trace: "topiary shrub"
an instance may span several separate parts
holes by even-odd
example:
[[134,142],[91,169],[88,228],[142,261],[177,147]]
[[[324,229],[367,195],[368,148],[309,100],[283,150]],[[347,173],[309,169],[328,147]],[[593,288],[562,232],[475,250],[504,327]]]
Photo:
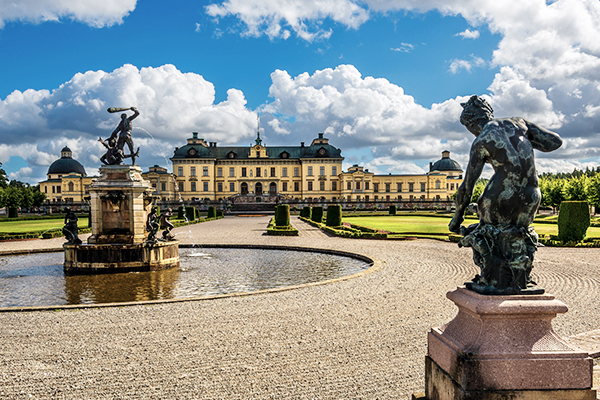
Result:
[[330,205],[327,209],[326,221],[326,225],[332,227],[337,227],[342,225],[342,209],[341,205]]
[[389,208],[389,215],[396,215],[397,208],[396,205],[390,205]]
[[560,205],[558,220],[558,239],[564,242],[578,242],[583,240],[587,230],[590,225],[590,218],[589,205],[587,201],[563,201]]
[[177,210],[177,219],[184,219],[184,215],[185,211],[183,206],[179,206]]
[[216,209],[216,217],[218,218],[223,217],[223,210],[218,209],[217,211]]
[[310,206],[304,206],[301,211],[299,216],[310,219],[312,215],[312,210]]
[[290,210],[289,205],[285,204],[287,205],[280,205],[276,206],[275,211],[275,226],[279,227],[283,227],[290,226]]
[[312,211],[311,220],[318,223],[322,223],[323,217],[323,207],[321,206],[314,206],[316,207],[312,207]]
[[207,218],[216,218],[216,207],[214,206],[209,206],[207,216]]
[[18,218],[18,208],[16,207],[8,207],[8,218]]
[[196,217],[196,211],[194,207],[192,206],[186,206],[185,209],[185,214],[189,222],[195,221]]

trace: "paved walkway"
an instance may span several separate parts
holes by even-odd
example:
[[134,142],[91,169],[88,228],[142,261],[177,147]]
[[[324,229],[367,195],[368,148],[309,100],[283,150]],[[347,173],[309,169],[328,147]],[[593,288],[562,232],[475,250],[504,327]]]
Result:
[[[0,398],[21,398],[110,399],[114,398],[159,399],[178,398],[211,399],[407,399],[411,393],[423,391],[427,331],[452,319],[457,310],[444,294],[473,276],[478,271],[472,262],[470,249],[458,249],[456,245],[432,240],[400,241],[357,240],[331,237],[293,217],[292,222],[300,231],[300,237],[271,237],[265,235],[268,217],[229,217],[224,219],[176,229],[177,237],[182,243],[207,244],[233,243],[293,245],[336,249],[361,253],[379,260],[382,268],[355,279],[281,292],[214,300],[109,308],[17,313],[0,313]],[[555,330],[563,337],[585,334],[600,328],[600,249],[541,248],[537,253],[534,271],[539,284],[569,306],[571,311],[554,319]],[[62,239],[0,243],[0,250],[37,247],[60,247]]]

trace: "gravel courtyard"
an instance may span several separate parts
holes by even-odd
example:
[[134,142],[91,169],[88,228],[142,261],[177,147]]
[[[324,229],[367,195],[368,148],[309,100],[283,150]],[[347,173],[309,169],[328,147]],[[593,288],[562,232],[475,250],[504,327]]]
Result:
[[[279,292],[206,300],[118,307],[22,312],[0,312],[0,398],[122,399],[408,399],[411,393],[423,391],[427,331],[454,318],[457,309],[444,295],[471,278],[477,272],[470,249],[460,249],[454,244],[431,240],[399,241],[361,240],[331,237],[294,217],[291,223],[300,230],[300,237],[272,237],[265,234],[269,217],[228,217],[223,219],[175,229],[181,244],[266,244],[338,249],[363,254],[378,261],[373,271],[352,279]],[[556,318],[553,325],[558,334],[565,337],[600,329],[600,249],[540,248],[536,255],[534,271],[538,284],[569,306],[569,312]],[[0,243],[0,251],[60,247],[64,239],[58,239]]]

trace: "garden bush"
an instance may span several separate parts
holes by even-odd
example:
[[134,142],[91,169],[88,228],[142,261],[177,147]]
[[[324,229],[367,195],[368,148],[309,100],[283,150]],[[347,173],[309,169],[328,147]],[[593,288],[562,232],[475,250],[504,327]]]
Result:
[[192,206],[186,206],[185,209],[185,214],[189,222],[190,221],[194,221],[196,218],[196,211],[194,207]]
[[8,218],[18,218],[18,208],[14,207],[8,207]]
[[207,218],[216,218],[216,207],[212,206],[209,206],[208,211]]
[[342,225],[342,209],[341,205],[330,205],[327,209],[326,221],[326,225],[332,227],[337,227],[341,225]]
[[563,242],[579,242],[583,240],[587,230],[590,225],[590,218],[589,205],[587,201],[563,201],[560,205],[558,220],[558,239]]
[[223,217],[223,210],[218,209],[216,212],[216,216],[217,218],[222,217]]
[[278,205],[275,209],[275,225],[278,227],[285,227],[290,225],[290,210],[289,205]]
[[183,206],[179,206],[177,210],[177,219],[184,219],[184,215],[185,211]]
[[396,215],[397,207],[394,205],[390,205],[389,208],[389,215]]
[[312,213],[311,217],[312,221],[320,223],[322,223],[323,219],[323,207],[321,206],[314,206],[316,207],[312,207]]
[[304,206],[301,211],[299,216],[310,219],[312,215],[312,211],[310,206]]

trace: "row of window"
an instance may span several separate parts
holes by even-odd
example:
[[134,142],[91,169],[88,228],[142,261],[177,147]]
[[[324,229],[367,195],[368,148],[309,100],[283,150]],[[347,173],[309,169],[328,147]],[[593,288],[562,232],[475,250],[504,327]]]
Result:
[[[248,193],[248,184],[244,182],[240,184],[240,193]],[[216,185],[216,192],[223,192],[225,186],[223,182],[218,182]],[[199,191],[196,182],[190,182],[190,191],[193,192]],[[236,192],[236,182],[229,182],[229,192]],[[288,182],[281,182],[281,192],[288,192]],[[209,191],[209,182],[202,182],[202,191],[207,192]],[[297,192],[300,191],[300,182],[293,182],[293,191]],[[184,192],[185,186],[184,182],[178,182],[178,189],[180,192]],[[326,182],[320,180],[319,185],[319,190],[324,191],[326,190],[325,186]],[[331,181],[331,191],[337,191],[337,181]],[[307,191],[313,191],[314,189],[313,182],[307,182]],[[257,182],[255,192],[261,192],[262,190],[262,184]],[[270,191],[274,186],[276,192],[276,184],[271,182]],[[163,192],[165,189],[165,185],[163,182],[162,187]],[[261,190],[256,190],[256,188],[260,188]],[[153,187],[157,186],[154,183]]]
[[[396,183],[396,192],[403,192],[403,183]],[[408,192],[415,192],[415,183],[408,183]],[[380,187],[380,183],[373,183],[373,192],[379,192]],[[420,185],[420,191],[425,193],[426,189],[426,183],[422,182]],[[391,192],[391,183],[385,183],[385,192]],[[361,181],[355,182],[355,190],[361,190]],[[370,190],[370,182],[364,182],[364,190]],[[352,182],[348,181],[347,184],[347,190],[352,190]],[[440,182],[436,180],[436,189],[440,189]],[[451,190],[454,190],[454,184],[451,184]]]
[[[276,177],[276,167],[265,168],[257,167],[254,169],[247,167],[241,167],[241,177],[245,177],[249,176],[252,177],[254,172],[256,177]],[[209,167],[205,165],[202,169],[202,176],[209,176]],[[325,176],[326,174],[325,166],[319,166],[319,176]],[[294,167],[293,170],[294,177],[300,177],[300,167]],[[184,177],[184,167],[180,166],[178,168],[178,177]],[[307,176],[313,176],[313,166],[307,166]],[[223,167],[217,167],[217,177],[223,177]],[[229,167],[229,177],[235,177],[235,167]],[[288,177],[288,167],[282,167],[282,177]],[[196,171],[196,167],[192,166],[190,169],[190,176],[197,176]],[[330,175],[337,176],[337,166],[332,166]]]

